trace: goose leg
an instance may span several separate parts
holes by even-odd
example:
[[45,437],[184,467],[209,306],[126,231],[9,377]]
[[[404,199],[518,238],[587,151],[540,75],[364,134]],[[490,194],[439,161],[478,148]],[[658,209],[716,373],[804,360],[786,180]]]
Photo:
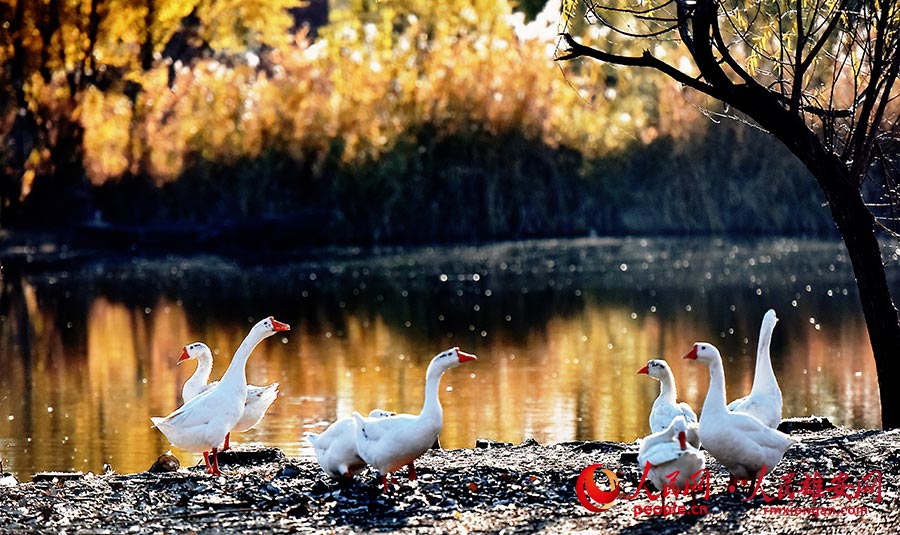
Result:
[[384,491],[385,493],[389,493],[388,480],[387,475],[382,475],[381,477]]
[[221,475],[218,464],[218,452],[217,448],[212,448],[212,465],[208,467],[208,473],[216,476]]
[[205,465],[207,468],[208,471],[210,464],[209,455],[209,451],[204,451],[203,454]]
[[230,432],[226,434],[224,442],[224,447],[223,445],[222,451],[225,451],[230,449]]
[[417,475],[413,462],[408,463],[409,473],[409,480],[412,481],[417,479]]

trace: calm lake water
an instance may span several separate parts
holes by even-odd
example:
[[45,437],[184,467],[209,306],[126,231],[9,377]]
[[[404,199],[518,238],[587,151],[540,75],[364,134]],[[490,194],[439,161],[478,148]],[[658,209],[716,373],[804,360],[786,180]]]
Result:
[[[89,261],[68,269],[5,269],[0,302],[0,459],[24,481],[39,470],[101,471],[105,462],[121,473],[146,470],[169,445],[161,433],[150,427],[149,417],[167,414],[180,405],[180,390],[195,364],[175,365],[183,345],[202,339],[218,354],[213,377],[223,374],[232,353],[253,323],[268,314],[292,325],[292,331],[265,340],[249,359],[248,376],[253,384],[281,383],[281,395],[259,428],[233,437],[234,444],[259,443],[281,447],[290,456],[312,455],[304,433],[321,431],[335,419],[376,407],[416,413],[422,404],[425,367],[436,352],[457,345],[480,358],[446,373],[440,388],[445,420],[441,441],[446,448],[469,447],[480,437],[517,443],[530,436],[543,443],[591,439],[631,441],[648,433],[647,413],[658,392],[658,383],[636,372],[650,358],[666,358],[674,370],[680,397],[700,412],[708,381],[706,368],[680,359],[696,340],[716,343],[725,358],[729,400],[746,394],[751,386],[759,324],[765,310],[775,308],[780,319],[771,344],[774,367],[784,393],[784,416],[821,415],[848,427],[878,427],[881,418],[875,369],[849,263],[841,243],[797,240],[732,241],[658,239],[585,239],[509,243],[472,247],[321,251],[314,256],[251,265],[217,257],[180,257]],[[898,287],[898,250],[886,248],[892,286]],[[198,461],[199,455],[174,450],[185,466]]]

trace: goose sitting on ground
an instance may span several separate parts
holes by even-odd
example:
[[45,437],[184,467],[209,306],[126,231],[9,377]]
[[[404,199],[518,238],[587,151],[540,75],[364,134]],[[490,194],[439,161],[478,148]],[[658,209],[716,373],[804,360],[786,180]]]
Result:
[[695,343],[692,350],[683,357],[703,363],[709,367],[710,381],[699,424],[700,438],[706,450],[729,471],[732,477],[728,488],[737,481],[755,480],[773,471],[789,447],[797,441],[789,436],[768,426],[757,418],[745,413],[730,411],[725,404],[726,394],[724,374],[720,352],[711,343]]
[[[318,461],[324,472],[335,480],[342,477],[351,478],[359,473],[365,468],[366,464],[357,453],[355,439],[355,421],[351,416],[332,423],[322,434],[310,434],[306,437],[313,446]],[[369,414],[370,419],[384,418],[397,415],[395,413],[374,408]]]
[[426,372],[425,397],[422,410],[419,415],[401,414],[389,418],[375,419],[365,419],[356,412],[352,413],[356,422],[355,436],[357,452],[364,461],[375,468],[381,476],[385,492],[388,491],[388,475],[405,465],[409,466],[409,480],[417,478],[413,461],[427,451],[435,442],[441,431],[443,422],[442,411],[438,395],[440,380],[445,371],[468,361],[475,360],[476,356],[463,352],[456,347],[436,355],[432,360]]
[[754,376],[750,395],[735,400],[728,404],[728,408],[733,411],[746,413],[754,416],[770,427],[777,428],[781,421],[783,400],[781,391],[773,370],[770,355],[770,347],[773,331],[778,319],[774,310],[769,309],[766,313],[761,323]]
[[214,387],[198,395],[164,418],[156,417],[150,418],[155,427],[159,429],[174,446],[187,451],[203,452],[208,472],[215,475],[220,475],[218,463],[218,450],[224,445],[225,437],[238,423],[243,415],[247,396],[246,363],[253,349],[264,339],[278,332],[289,330],[290,326],[269,317],[255,324],[237,350],[220,382]]
[[14,475],[10,473],[4,472],[3,467],[3,461],[4,460],[0,459],[0,487],[6,487],[15,486],[19,484],[18,479]]
[[641,374],[646,374],[660,382],[660,392],[652,406],[649,418],[651,433],[658,433],[666,429],[676,417],[681,416],[685,419],[687,427],[687,439],[694,448],[700,448],[700,441],[696,414],[686,402],[677,402],[677,394],[674,377],[669,366],[663,359],[652,359],[636,373]]
[[[665,497],[672,490],[676,496],[686,490],[686,486],[696,474],[705,467],[705,458],[701,452],[690,444],[687,438],[688,424],[685,418],[680,415],[674,418],[664,430],[647,436],[642,440],[638,456],[639,469],[646,472],[649,479],[662,494],[662,506],[665,507]],[[691,489],[693,495],[695,480]]]
[[[185,346],[177,364],[190,360],[198,360],[198,365],[194,373],[184,384],[182,390],[182,396],[185,403],[203,392],[215,387],[219,381],[207,383],[212,369],[213,357],[210,348],[202,342],[195,342]],[[239,432],[246,432],[259,424],[277,397],[279,383],[275,382],[267,386],[247,385],[247,397],[242,416],[233,430]],[[230,448],[230,431],[226,436],[223,451]]]

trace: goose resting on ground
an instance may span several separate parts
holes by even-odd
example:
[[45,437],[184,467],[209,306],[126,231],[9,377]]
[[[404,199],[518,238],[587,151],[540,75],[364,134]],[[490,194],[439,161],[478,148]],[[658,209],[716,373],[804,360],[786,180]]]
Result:
[[692,477],[705,467],[705,456],[695,447],[690,444],[687,438],[688,425],[685,418],[680,415],[674,418],[664,430],[647,436],[642,440],[638,456],[638,464],[641,471],[647,470],[647,476],[661,493],[663,510],[665,510],[665,498],[669,491],[674,491],[676,495],[683,493]]
[[[351,417],[347,417],[332,423],[322,434],[308,434],[307,438],[313,446],[318,461],[324,472],[329,476],[338,480],[342,477],[351,478],[365,469],[366,463],[360,457],[356,449],[355,434],[356,421]],[[369,418],[374,419],[395,416],[396,413],[374,408],[369,414]]]

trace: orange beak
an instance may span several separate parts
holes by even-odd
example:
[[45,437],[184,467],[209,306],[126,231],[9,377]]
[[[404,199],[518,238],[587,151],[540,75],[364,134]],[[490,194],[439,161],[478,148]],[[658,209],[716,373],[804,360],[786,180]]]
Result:
[[686,450],[686,435],[684,431],[681,431],[678,436],[681,450]]
[[695,344],[691,351],[683,356],[682,358],[687,359],[695,360],[698,358],[697,351],[697,347]]
[[458,347],[454,349],[456,349],[458,356],[459,362],[462,363],[473,360],[475,360],[478,358],[474,354],[470,354],[462,351]]
[[271,321],[275,332],[286,331],[290,330],[291,328],[289,324],[283,323],[278,321],[273,317],[269,316]]
[[186,347],[183,347],[183,352],[179,359],[178,358],[177,364],[180,364],[185,361],[190,359],[190,356],[187,351]]
[[649,374],[649,370],[648,365],[645,365],[644,367],[637,371],[637,374]]

